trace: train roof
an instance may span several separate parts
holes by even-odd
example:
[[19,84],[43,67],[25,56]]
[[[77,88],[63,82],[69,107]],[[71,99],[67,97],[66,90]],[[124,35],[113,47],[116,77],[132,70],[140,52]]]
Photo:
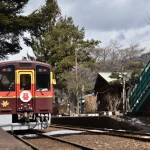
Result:
[[34,66],[39,65],[50,67],[51,69],[51,65],[50,64],[38,61],[22,60],[15,60],[11,61],[6,61],[0,62],[0,66],[9,65],[15,65],[17,68],[17,65],[20,69],[19,64],[32,64],[32,67],[36,67]]

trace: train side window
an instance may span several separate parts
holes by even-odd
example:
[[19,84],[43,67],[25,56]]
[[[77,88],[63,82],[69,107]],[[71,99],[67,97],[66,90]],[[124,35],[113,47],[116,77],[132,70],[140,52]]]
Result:
[[39,91],[49,91],[50,89],[49,85],[50,83],[50,75],[46,74],[36,74],[36,90]]
[[1,73],[0,76],[0,91],[11,91],[9,90],[14,91],[15,91],[15,84],[14,86],[15,76],[13,74],[7,73]]
[[20,89],[23,90],[31,90],[31,75],[29,74],[21,74],[20,77]]
[[8,65],[6,66],[1,66],[0,69],[0,89],[1,93],[3,91],[15,91],[15,66],[13,65]]
[[37,66],[36,71],[36,91],[49,91],[50,89],[50,72],[49,68],[40,66]]

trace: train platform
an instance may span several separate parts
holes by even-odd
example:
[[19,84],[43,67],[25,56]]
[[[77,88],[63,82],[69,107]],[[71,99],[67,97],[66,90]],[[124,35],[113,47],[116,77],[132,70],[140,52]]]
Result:
[[1,128],[0,129],[0,150],[32,150],[32,148],[26,145],[22,142],[17,139],[12,135],[8,133]]

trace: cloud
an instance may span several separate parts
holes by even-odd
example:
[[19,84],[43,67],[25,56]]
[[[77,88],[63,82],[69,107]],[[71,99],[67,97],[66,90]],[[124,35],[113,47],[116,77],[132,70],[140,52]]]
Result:
[[[150,9],[150,1],[146,0],[145,1],[137,0],[120,0],[122,1],[116,0],[85,0],[77,0],[71,3],[73,3],[70,8],[70,0],[58,0],[58,3],[62,9],[62,11],[63,15],[72,16],[75,23],[81,26],[81,27],[84,26],[86,30],[94,30],[103,31],[118,30],[136,28],[138,28],[146,25],[146,22],[143,20],[147,18],[147,13],[150,12],[149,7]],[[69,13],[65,11],[63,13],[64,7],[69,8]]]
[[44,6],[45,2],[44,0],[29,0],[28,4],[24,7],[24,11],[23,15],[28,15],[37,9],[39,9],[43,4]]
[[94,38],[95,40],[99,40],[103,43],[100,44],[101,47],[106,46],[109,42],[111,40],[116,40],[122,44],[124,46],[130,46],[128,45],[132,42],[136,42],[140,44],[141,46],[148,47],[150,44],[150,38],[149,40],[150,34],[150,27],[148,24],[147,26],[139,28],[134,28],[126,30],[121,30],[115,31],[117,30],[106,31],[102,31],[100,32],[91,30],[87,30],[85,33],[85,39],[90,39]]
[[115,38],[120,41],[125,40],[125,37],[124,32],[120,31],[122,32],[119,32],[119,35]]
[[[76,1],[68,0],[57,0],[59,6],[61,10],[62,15],[67,17],[71,16],[73,18],[74,24],[79,26],[79,28],[84,27],[85,29],[85,39],[92,39],[99,40],[102,42],[99,46],[105,46],[111,39],[116,40],[123,45],[128,45],[132,41],[139,42],[143,46],[148,47],[150,42],[149,38],[150,36],[150,27],[146,21],[148,18],[148,14],[150,14],[150,0],[74,0]],[[45,0],[30,0],[25,10],[24,14],[27,15],[41,6],[45,4]],[[23,50],[17,55],[11,56],[10,59],[22,59],[22,56],[26,56],[27,50],[32,56],[33,52],[30,48],[23,45]]]

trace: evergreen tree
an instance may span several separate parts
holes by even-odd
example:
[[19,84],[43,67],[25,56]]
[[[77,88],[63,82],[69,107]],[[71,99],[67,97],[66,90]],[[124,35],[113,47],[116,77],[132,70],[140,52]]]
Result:
[[38,36],[41,31],[43,27],[43,18],[42,14],[41,14],[36,11],[27,16],[23,16],[22,13],[23,13],[23,9],[26,5],[28,2],[28,0],[7,0],[3,1],[0,1],[0,59],[6,59],[9,54],[14,54],[19,53],[22,48],[20,45],[20,39],[22,38],[25,42],[26,45],[31,44],[30,40],[28,38],[24,37],[24,32],[26,32],[28,31],[31,35]]
[[54,67],[55,73],[58,80],[57,85],[58,85],[60,81],[61,85],[63,80],[64,80],[63,75],[65,72],[69,72],[75,65],[75,55],[77,55],[77,59],[78,63],[80,63],[88,65],[89,62],[94,62],[94,59],[91,58],[89,54],[91,48],[92,48],[99,44],[99,41],[91,40],[90,42],[89,40],[85,41],[84,38],[84,28],[83,28],[79,30],[79,27],[74,25],[71,17],[66,18],[60,17],[55,24],[51,30],[49,30],[49,26],[47,26],[45,32],[43,32],[39,38],[33,38],[33,43],[34,43],[32,47],[36,58],[36,60],[46,62],[52,64]]

